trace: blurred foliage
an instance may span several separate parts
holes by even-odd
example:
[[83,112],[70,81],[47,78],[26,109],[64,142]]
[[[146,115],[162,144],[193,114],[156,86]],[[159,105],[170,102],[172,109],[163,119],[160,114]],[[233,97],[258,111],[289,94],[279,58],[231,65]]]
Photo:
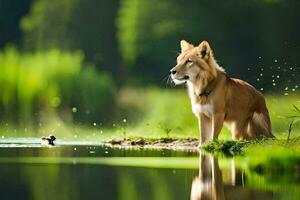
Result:
[[114,114],[114,93],[115,89],[114,84],[110,77],[106,74],[103,73],[99,75],[93,68],[87,68],[82,71],[80,75],[76,78],[75,83],[75,88],[72,88],[77,92],[73,92],[72,97],[73,106],[77,109],[77,113],[74,115],[76,120],[82,121],[97,122],[101,123],[109,121]]
[[197,120],[192,113],[189,100],[184,91],[160,90],[156,88],[144,89],[132,89],[128,88],[123,90],[119,93],[118,104],[123,116],[127,118],[128,124],[127,136],[131,137],[138,136],[149,138],[158,137],[158,138],[162,136],[175,138],[176,137],[198,137],[198,133]]
[[[261,1],[257,0],[239,1],[234,0],[226,1],[193,0],[189,1],[177,0],[148,1],[144,0],[125,0],[120,4],[119,15],[117,21],[118,37],[121,53],[125,62],[132,67],[132,73],[145,83],[158,83],[167,75],[170,68],[175,65],[177,54],[180,50],[179,41],[185,39],[197,45],[203,40],[208,40],[215,52],[216,57],[225,68],[229,75],[237,76],[248,81],[257,87],[266,89],[270,91],[279,91],[287,86],[294,87],[299,77],[299,58],[297,54],[300,42],[298,35],[300,31],[299,12],[300,2],[292,0],[280,1]],[[281,76],[277,80],[276,76]]]
[[0,100],[1,118],[5,120],[9,120],[29,125],[43,113],[50,115],[55,112],[60,112],[65,119],[68,120],[67,116],[71,116],[72,108],[76,119],[91,121],[94,120],[101,120],[105,116],[104,111],[111,108],[113,104],[113,96],[114,86],[108,75],[103,74],[99,74],[92,68],[83,68],[83,54],[79,52],[72,53],[62,52],[58,50],[52,50],[44,52],[32,53],[20,53],[13,48],[7,48],[2,52],[0,52],[0,64],[1,68],[0,79]]
[[25,15],[28,11],[30,7],[30,4],[31,0],[1,0],[0,3],[0,48],[4,46],[7,42],[12,43],[19,44],[21,41],[21,37],[22,33],[19,27],[19,21],[23,15]]
[[4,30],[6,36],[0,37],[9,42],[14,42],[21,39],[21,34],[6,25],[14,26],[23,14],[27,14],[19,21],[22,32],[22,49],[26,51],[45,50],[56,48],[63,50],[74,50],[81,49],[85,54],[85,60],[95,64],[96,68],[108,71],[113,77],[118,86],[122,85],[126,79],[129,83],[158,84],[167,75],[169,70],[175,63],[177,54],[179,50],[179,41],[184,38],[196,45],[201,41],[205,39],[210,42],[221,65],[224,66],[229,75],[236,76],[245,80],[264,91],[276,92],[284,90],[287,86],[290,90],[295,89],[299,77],[299,59],[297,54],[300,43],[298,35],[300,31],[299,12],[300,2],[293,0],[254,0],[240,1],[232,0],[226,1],[192,0],[187,2],[182,0],[121,0],[92,0],[88,1],[80,0],[30,0],[30,9],[28,14],[28,0],[23,0],[20,9],[11,9],[17,7],[17,2],[4,0],[0,7],[3,11],[0,15],[0,30]]
[[249,81],[257,87],[273,92],[281,90],[287,86],[294,87],[295,81],[299,79],[299,71],[297,50],[299,42],[298,35],[300,31],[299,26],[297,9],[300,5],[297,1],[290,0],[282,1],[265,0],[250,0],[242,2],[234,0],[213,2],[206,0],[198,1],[194,0],[186,2],[182,0],[149,1],[145,0],[102,1],[64,0],[60,1],[36,0],[32,3],[30,13],[21,20],[21,26],[24,33],[24,49],[28,50],[37,49],[46,49],[56,47],[62,49],[81,49],[85,52],[86,60],[95,64],[97,68],[104,69],[110,72],[119,86],[125,79],[129,70],[129,80],[134,80],[144,84],[159,83],[175,63],[175,59],[179,50],[179,40],[184,38],[197,45],[203,39],[209,40],[221,65],[224,65],[228,73]]
[[[192,111],[189,98],[186,91],[180,90],[163,90],[155,88],[145,89],[132,89],[128,88],[119,93],[118,97],[118,106],[123,112],[123,116],[128,118],[127,137],[142,136],[147,138],[166,136],[166,129],[168,131],[169,136],[173,138],[188,137],[199,137],[198,123]],[[266,100],[270,115],[272,124],[272,133],[278,138],[283,139],[287,139],[288,133],[288,128],[291,121],[289,117],[295,115],[295,111],[291,105],[294,104],[299,107],[299,94],[284,96],[275,96],[267,95]],[[219,139],[231,139],[231,134],[225,126],[220,135]],[[291,138],[300,136],[300,128],[299,124],[295,124]],[[122,109],[124,108],[130,108],[130,110]]]
[[[142,56],[150,56],[150,58],[157,57],[164,51],[164,55],[168,54],[167,50],[168,46],[164,46],[166,43],[162,40],[167,38],[169,43],[170,41],[169,36],[173,36],[178,30],[182,21],[177,14],[181,10],[171,1],[162,1],[156,0],[152,1],[136,0],[124,0],[121,4],[119,12],[119,18],[117,19],[118,33],[118,37],[120,44],[120,48],[125,62],[131,64],[138,58]],[[155,42],[153,41],[156,39],[160,39]]]
[[106,0],[92,0],[88,1],[80,0],[55,0],[51,1],[47,0],[35,0],[32,4],[29,14],[23,17],[20,24],[24,33],[23,40],[23,48],[26,50],[45,50],[53,48],[57,48],[67,50],[73,50],[80,49],[85,52],[85,60],[94,63],[97,68],[108,71],[114,76],[118,84],[120,82],[125,78],[125,73],[119,73],[125,70],[121,67],[120,57],[117,48],[117,43],[115,37],[115,33],[116,31],[114,23],[115,17],[117,10],[118,0],[104,1]]
[[44,0],[36,0],[31,6],[30,13],[22,18],[20,22],[21,29],[25,34],[23,40],[25,49],[43,50],[57,47],[64,48],[68,45],[67,26],[70,20],[70,16],[72,11],[74,7],[75,0],[54,0],[50,1]]
[[[1,52],[0,117],[25,124],[47,117],[48,113],[58,113],[66,121],[94,122],[98,124],[104,121],[117,122],[125,118],[139,123],[134,133],[141,131],[161,133],[169,135],[185,132],[186,136],[197,133],[197,123],[190,111],[190,105],[186,95],[180,92],[153,90],[142,92],[133,90],[129,91],[121,87],[127,84],[136,87],[143,85],[154,85],[162,87],[170,69],[175,63],[179,50],[179,40],[185,39],[197,45],[202,40],[209,40],[219,62],[230,76],[238,77],[249,82],[261,91],[276,94],[276,98],[271,95],[268,100],[271,112],[273,126],[276,131],[285,131],[289,122],[278,116],[288,115],[291,104],[297,103],[298,99],[300,72],[298,51],[300,44],[299,34],[300,30],[299,12],[300,2],[293,0],[250,0],[244,1],[230,0],[226,1],[192,0],[121,0],[34,0],[12,1],[4,0],[0,2],[0,48],[12,42],[19,50],[8,48]],[[114,112],[114,101],[118,101],[118,113]],[[115,86],[119,89],[117,99],[114,95]],[[282,109],[275,109],[279,103]],[[277,98],[278,94],[287,96]],[[93,67],[84,67],[85,63]],[[97,70],[101,70],[100,76]],[[130,132],[126,128],[126,134]],[[171,109],[173,114],[169,114]]]
[[119,47],[125,63],[134,68],[130,69],[134,76],[144,77],[139,80],[150,81],[161,80],[164,76],[168,74],[168,70],[174,62],[174,55],[176,55],[177,47],[182,30],[184,22],[180,14],[180,7],[177,1],[166,0],[162,1],[156,0],[151,1],[143,0],[123,0],[120,6],[117,22]]

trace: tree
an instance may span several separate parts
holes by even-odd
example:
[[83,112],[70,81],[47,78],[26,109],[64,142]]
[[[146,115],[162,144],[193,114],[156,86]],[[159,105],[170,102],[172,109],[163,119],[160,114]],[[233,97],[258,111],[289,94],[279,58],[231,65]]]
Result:
[[1,0],[0,3],[0,31],[1,35],[0,40],[0,47],[4,47],[8,42],[12,43],[19,44],[21,37],[21,32],[19,28],[19,22],[20,18],[28,12],[30,4],[30,0],[22,0],[24,1],[16,0]]
[[[185,39],[197,45],[203,40],[209,41],[219,62],[225,69],[229,75],[242,78],[259,88],[280,90],[284,86],[279,83],[294,82],[299,76],[294,65],[300,61],[297,55],[300,40],[298,36],[300,31],[299,12],[300,3],[292,0],[282,1],[240,1],[232,0],[226,1],[192,0],[188,1],[180,0],[122,0],[117,21],[118,29],[118,39],[123,60],[130,67],[134,77],[139,77],[140,81],[147,83],[159,83],[167,75],[170,68],[175,65],[176,57],[179,50],[179,40]],[[274,88],[272,82],[273,76],[289,73],[289,75],[276,80],[278,84]],[[294,71],[289,70],[291,66]],[[294,81],[288,80],[292,78]]]
[[112,74],[118,83],[122,82],[125,69],[123,69],[119,58],[120,58],[117,47],[116,34],[116,30],[114,21],[116,16],[119,0],[113,0],[109,1],[103,0],[35,0],[32,4],[30,13],[21,20],[21,27],[24,33],[24,49],[33,51],[38,50],[38,51],[56,48],[67,50],[75,50],[79,49],[84,51],[86,62],[94,63],[98,69],[106,70]]

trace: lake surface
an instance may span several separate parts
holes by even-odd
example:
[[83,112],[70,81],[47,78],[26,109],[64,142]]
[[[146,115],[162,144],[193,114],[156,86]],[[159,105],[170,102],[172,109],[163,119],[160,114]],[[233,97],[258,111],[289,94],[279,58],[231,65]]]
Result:
[[144,199],[166,200],[203,199],[253,199],[257,200],[278,199],[300,199],[300,169],[298,163],[288,169],[282,168],[274,172],[259,166],[250,169],[237,164],[233,158],[215,157],[199,152],[189,152],[166,150],[148,150],[144,149],[128,150],[113,149],[94,143],[67,141],[57,141],[57,145],[53,147],[43,147],[39,144],[40,140],[36,138],[6,138],[0,140],[0,185],[1,199],[73,199],[137,200]]

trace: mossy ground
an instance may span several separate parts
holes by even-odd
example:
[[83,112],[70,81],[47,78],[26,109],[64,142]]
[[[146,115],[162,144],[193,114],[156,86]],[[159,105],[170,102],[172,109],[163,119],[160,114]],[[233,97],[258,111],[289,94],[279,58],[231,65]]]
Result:
[[262,151],[273,150],[275,151],[273,152],[279,152],[276,150],[281,149],[279,150],[284,150],[285,152],[290,151],[300,155],[300,137],[296,137],[294,138],[289,140],[283,139],[264,139],[248,141],[238,140],[239,141],[225,140],[214,140],[210,142],[205,143],[202,147],[204,150],[210,153],[222,153],[226,155],[238,155],[249,152],[253,152],[258,149],[260,150],[265,149]]

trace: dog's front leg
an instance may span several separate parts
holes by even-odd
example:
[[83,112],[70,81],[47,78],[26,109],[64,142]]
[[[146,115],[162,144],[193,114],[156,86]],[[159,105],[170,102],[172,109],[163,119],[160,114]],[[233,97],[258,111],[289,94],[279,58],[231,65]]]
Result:
[[220,134],[221,130],[223,126],[225,114],[221,113],[217,113],[219,114],[214,114],[212,118],[212,139],[217,139],[219,134]]
[[206,141],[210,139],[211,139],[212,135],[212,119],[209,118],[203,114],[200,114],[199,121],[198,119],[199,123],[200,135],[200,140],[199,147]]

